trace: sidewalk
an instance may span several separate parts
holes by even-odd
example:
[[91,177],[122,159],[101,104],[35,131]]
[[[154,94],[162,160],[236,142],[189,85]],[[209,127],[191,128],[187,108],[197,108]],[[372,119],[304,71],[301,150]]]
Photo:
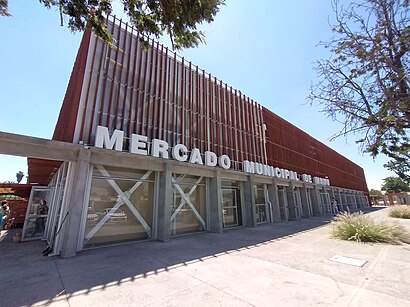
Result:
[[[382,244],[363,244],[329,239],[330,228],[329,217],[315,217],[295,222],[280,223],[251,228],[243,228],[226,231],[222,234],[205,233],[175,238],[168,243],[144,242],[85,251],[74,258],[44,257],[40,254],[47,244],[42,242],[11,243],[12,233],[2,232],[0,239],[1,293],[0,306],[196,306],[396,306],[410,306],[410,245],[395,246]],[[368,261],[362,267],[336,262],[328,259],[336,255]],[[387,218],[389,208],[373,208],[369,214]],[[410,220],[397,220],[403,224],[410,231]]]

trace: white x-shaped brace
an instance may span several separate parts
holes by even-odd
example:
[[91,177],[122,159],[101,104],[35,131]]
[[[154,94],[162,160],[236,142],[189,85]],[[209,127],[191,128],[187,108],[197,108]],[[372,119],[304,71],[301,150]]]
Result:
[[[136,182],[127,192],[123,192],[113,179],[106,179],[107,181],[117,193],[119,196],[115,204],[107,214],[103,216],[103,217],[85,237],[85,241],[89,241],[108,220],[113,213],[125,203],[129,209],[134,215],[138,221],[142,224],[148,236],[151,237],[151,228],[146,222],[130,201],[129,198],[133,193],[143,182],[142,180],[146,180],[150,176],[153,171],[148,171],[141,177],[140,181]],[[100,172],[103,176],[110,177],[109,173],[107,172],[103,166],[97,165],[96,167]]]
[[195,207],[192,203],[189,198],[196,189],[197,188],[199,183],[202,181],[203,177],[200,177],[195,183],[195,184],[187,194],[186,195],[180,186],[174,178],[172,178],[172,182],[174,186],[180,194],[182,198],[182,199],[179,205],[172,215],[171,218],[171,222],[173,221],[181,210],[185,203],[192,209],[192,211],[197,218],[198,220],[201,224],[204,230],[206,230],[206,224],[202,217],[201,216],[197,211]]

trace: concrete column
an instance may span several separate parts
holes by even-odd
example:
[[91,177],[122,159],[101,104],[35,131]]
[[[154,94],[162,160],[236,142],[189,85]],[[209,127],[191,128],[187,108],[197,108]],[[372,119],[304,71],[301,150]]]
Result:
[[360,196],[355,193],[354,193],[353,197],[354,205],[357,209],[358,207],[363,208],[364,206],[364,205],[361,198],[360,197]]
[[310,206],[308,195],[307,196],[308,192],[306,185],[307,184],[303,184],[303,186],[300,191],[303,215],[301,216],[305,218],[310,218],[311,216],[309,208]]
[[279,200],[277,190],[277,184],[275,180],[274,179],[273,184],[268,185],[267,190],[268,188],[269,201],[270,199],[271,205],[271,210],[272,208],[271,215],[271,222],[281,222],[281,218],[279,204]]
[[157,229],[156,233],[157,235],[156,239],[163,242],[166,242],[170,240],[170,232],[171,208],[173,199],[172,194],[172,168],[170,162],[165,160],[164,163],[164,170],[160,173],[159,180],[159,188],[157,209]]
[[253,179],[253,175],[249,175],[248,179],[247,181],[243,183],[243,188],[244,202],[243,206],[244,214],[244,218],[243,225],[247,227],[256,227],[257,223],[256,222],[255,206],[255,202],[253,190],[254,181]]
[[214,177],[209,179],[209,209],[210,207],[209,214],[208,229],[210,232],[221,233],[223,232],[223,226],[222,203],[222,196],[221,181],[220,170],[216,168]]
[[294,188],[292,184],[290,186],[286,187],[286,191],[288,204],[289,220],[294,221],[299,219],[299,218],[297,214],[296,201],[294,193]]
[[320,193],[318,189],[317,185],[314,185],[314,189],[312,192],[312,205],[313,215],[315,216],[319,216],[323,214],[322,207],[321,199],[320,197]]
[[[351,206],[347,200],[346,193],[347,192],[343,191],[341,193],[341,203],[342,203],[347,206],[349,206],[349,209],[351,209],[353,208],[350,208]],[[354,207],[353,210],[356,210]]]
[[[336,189],[338,190],[335,193],[335,197],[340,205],[340,208],[343,210],[341,211],[346,210],[347,210],[347,208],[348,204],[344,202],[343,201],[341,195],[340,189]],[[350,206],[349,209],[350,211]]]
[[68,201],[68,205],[67,212],[69,212],[64,229],[64,235],[62,239],[61,256],[63,258],[75,257],[77,251],[78,241],[83,238],[78,237],[80,236],[81,223],[84,210],[87,210],[88,206],[85,202],[86,194],[90,193],[86,188],[90,163],[91,151],[87,149],[80,149],[78,155],[73,176],[74,176],[71,191],[68,191],[70,197]]

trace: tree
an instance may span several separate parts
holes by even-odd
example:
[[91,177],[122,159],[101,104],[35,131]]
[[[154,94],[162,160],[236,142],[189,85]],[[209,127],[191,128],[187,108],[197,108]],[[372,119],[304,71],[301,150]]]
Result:
[[24,172],[20,171],[16,173],[17,184],[18,183],[20,183],[24,177]]
[[11,16],[10,12],[9,14],[8,11],[8,0],[0,0],[0,16]]
[[371,189],[369,192],[370,195],[373,196],[380,196],[382,195],[381,191],[375,189]]
[[381,190],[383,190],[389,193],[406,192],[410,192],[410,186],[406,183],[400,178],[398,177],[391,176],[383,179],[383,184],[381,188]]
[[363,151],[369,153],[374,157],[381,153],[389,156],[390,162],[385,166],[410,183],[410,147],[409,143],[410,115],[410,27],[409,0],[363,0],[351,3],[348,7],[340,6],[340,0],[332,0],[336,21],[332,28],[334,35],[330,42],[324,42],[320,44],[329,49],[331,54],[330,58],[317,61],[315,67],[320,79],[318,83],[312,85],[308,99],[312,104],[318,103],[323,107],[322,111],[334,120],[342,123],[342,129],[332,138],[354,134]]
[[[120,0],[124,7],[124,11],[129,17],[131,22],[138,30],[141,33],[148,37],[152,34],[157,38],[165,33],[169,35],[174,49],[187,48],[197,46],[204,41],[204,36],[203,32],[197,30],[197,25],[205,22],[209,23],[213,21],[215,16],[219,10],[219,6],[223,5],[226,0]],[[88,26],[92,27],[93,31],[107,42],[113,41],[111,35],[107,32],[106,21],[106,17],[112,13],[112,0],[39,0],[43,5],[49,9],[54,8],[59,8],[61,24],[63,26],[64,16],[68,17],[68,27],[73,31],[82,31]],[[1,0],[1,2],[5,2],[5,11],[7,14],[7,1]]]

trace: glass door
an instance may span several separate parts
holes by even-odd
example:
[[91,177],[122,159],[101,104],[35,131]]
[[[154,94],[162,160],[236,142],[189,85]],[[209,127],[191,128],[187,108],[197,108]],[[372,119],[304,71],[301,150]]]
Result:
[[265,194],[266,196],[266,184],[255,184],[254,187],[255,208],[256,212],[256,218],[257,224],[262,224],[268,222],[268,215],[266,201]]
[[278,186],[278,191],[277,189],[279,203],[279,207],[280,211],[281,221],[288,221],[288,215],[289,217],[288,209],[288,205],[286,192],[286,188],[283,186]]
[[223,215],[223,227],[225,228],[238,226],[242,225],[242,220],[239,196],[239,190],[234,188],[226,188],[222,189]]
[[50,201],[52,198],[52,193],[53,189],[46,187],[33,187],[31,191],[30,197],[27,209],[26,214],[22,235],[22,241],[34,240],[43,239],[45,235],[45,231],[47,226],[47,222],[50,203]]
[[295,188],[293,192],[294,194],[295,207],[295,211],[296,219],[300,219],[303,215],[303,210],[301,198],[300,194],[300,190],[297,188]]
[[323,214],[327,215],[331,215],[333,214],[331,206],[331,202],[329,193],[325,192],[321,192],[320,194],[322,209]]

